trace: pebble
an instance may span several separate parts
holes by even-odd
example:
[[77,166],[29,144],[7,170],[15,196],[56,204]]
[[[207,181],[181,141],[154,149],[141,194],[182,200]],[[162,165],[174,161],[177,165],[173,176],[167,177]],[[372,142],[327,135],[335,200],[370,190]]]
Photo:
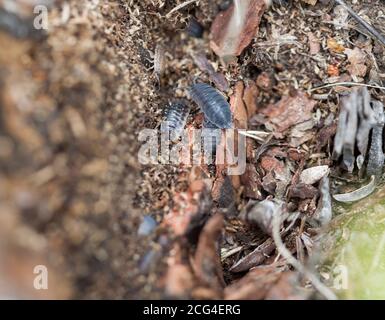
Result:
[[317,166],[313,167],[303,170],[300,176],[299,181],[301,183],[312,185],[317,182],[321,179],[328,173],[329,169],[330,168],[326,165],[320,165],[322,166]]

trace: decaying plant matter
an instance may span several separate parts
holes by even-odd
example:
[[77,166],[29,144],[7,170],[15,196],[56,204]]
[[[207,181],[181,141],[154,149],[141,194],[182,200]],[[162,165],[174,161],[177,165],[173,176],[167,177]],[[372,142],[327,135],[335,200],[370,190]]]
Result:
[[[9,287],[20,298],[117,298],[254,299],[336,299],[332,283],[334,268],[341,263],[351,267],[355,255],[364,258],[359,243],[369,246],[370,266],[364,273],[374,283],[383,283],[382,251],[385,241],[382,235],[383,213],[382,195],[384,106],[384,47],[381,42],[385,29],[383,0],[342,1],[304,0],[282,1],[248,0],[153,0],[45,1],[49,11],[49,29],[39,31],[31,28],[33,17],[30,8],[36,0],[0,0],[0,46],[8,50],[0,50],[0,296],[9,298]],[[170,146],[178,145],[182,131],[188,139],[186,150],[199,153],[196,158],[177,150],[176,164],[164,161],[163,154],[151,155],[151,163],[138,161],[150,157],[137,155],[147,141],[137,139],[148,129],[175,133]],[[48,265],[53,286],[47,292],[29,291],[30,281],[22,276],[36,264]],[[244,171],[228,174],[237,153],[225,159],[219,150],[230,148],[225,138],[228,131],[235,132],[236,142],[245,142]],[[194,133],[202,129],[215,143],[195,148]],[[214,160],[206,164],[201,148]],[[380,287],[368,291],[384,296]],[[364,282],[354,271],[352,281]],[[365,211],[363,220],[357,219],[361,209]]]
[[[343,100],[334,145],[333,157],[336,161],[342,154],[343,160],[342,159],[343,167],[352,173],[356,163],[358,168],[361,172],[365,170],[367,176],[372,178],[370,183],[360,189],[344,194],[335,194],[334,199],[341,202],[351,202],[360,200],[369,195],[374,191],[376,183],[381,176],[384,164],[383,139],[384,113],[384,107],[382,103],[378,101],[372,101],[366,87],[352,92],[349,97]],[[355,151],[357,147],[359,154],[356,158]],[[365,160],[367,161],[365,166]]]

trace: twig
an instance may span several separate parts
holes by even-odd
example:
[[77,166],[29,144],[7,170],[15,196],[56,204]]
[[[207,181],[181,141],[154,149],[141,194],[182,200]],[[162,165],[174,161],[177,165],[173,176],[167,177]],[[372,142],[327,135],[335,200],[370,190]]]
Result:
[[271,134],[271,133],[263,131],[256,131],[250,130],[244,131],[240,130],[239,133],[247,137],[252,138],[258,141],[262,142],[266,142],[266,138],[267,140]]
[[178,5],[171,10],[166,14],[166,17],[168,17],[172,15],[173,13],[190,4],[194,2],[198,1],[200,0],[188,0]]
[[237,253],[243,249],[243,246],[239,246],[221,253],[221,261],[223,261],[227,259],[229,257]]
[[265,142],[266,140],[266,138],[264,138],[258,135],[259,134],[250,133],[246,131],[239,131],[239,134],[241,134],[248,137],[252,138],[260,142]]
[[376,85],[371,85],[362,83],[350,82],[335,82],[337,83],[333,83],[325,85],[324,85],[310,89],[309,92],[314,92],[314,91],[328,88],[338,86],[358,86],[374,88],[382,90],[385,90],[385,87],[380,86]]
[[335,0],[335,2],[343,6],[355,20],[363,26],[368,32],[385,46],[385,37],[380,33],[373,27],[357,14],[354,11],[354,10],[347,5],[344,0]]
[[317,276],[309,270],[294,257],[286,247],[283,243],[281,238],[279,229],[281,224],[279,211],[275,213],[273,217],[273,230],[272,235],[277,248],[279,254],[285,258],[289,264],[290,264],[309,279],[312,283],[315,289],[317,289],[326,299],[331,300],[336,300],[337,298],[335,294],[319,280]]

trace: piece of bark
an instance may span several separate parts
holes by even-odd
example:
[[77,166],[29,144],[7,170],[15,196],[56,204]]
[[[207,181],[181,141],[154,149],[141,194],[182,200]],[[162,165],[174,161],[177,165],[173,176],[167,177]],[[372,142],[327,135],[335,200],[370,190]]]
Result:
[[185,261],[185,259],[183,259],[182,250],[179,243],[175,243],[173,250],[169,251],[172,253],[167,259],[168,267],[167,272],[165,278],[165,293],[169,296],[173,298],[187,298],[195,284],[195,279],[191,267]]
[[254,81],[249,81],[246,85],[244,92],[243,99],[246,106],[248,117],[249,119],[257,113],[257,99],[259,94],[259,90]]
[[263,199],[263,196],[261,192],[261,183],[259,175],[256,169],[254,164],[250,163],[246,163],[246,169],[245,173],[241,176],[241,182],[244,187],[244,191],[243,195],[246,197],[254,199],[261,200]]
[[[217,203],[219,208],[225,208],[231,211],[234,207],[234,200],[235,202],[234,193],[234,188],[232,183],[232,179],[228,176],[222,174],[222,172],[217,173],[216,178],[213,187],[212,192],[213,200]],[[223,170],[218,170],[221,171]]]
[[264,298],[270,289],[276,282],[279,278],[280,272],[275,266],[266,266],[262,267],[258,267],[251,270],[243,277],[238,281],[226,287],[225,292],[225,300],[259,300]]
[[318,192],[317,188],[313,187],[313,186],[302,183],[299,183],[294,186],[290,188],[290,197],[294,198],[307,199],[311,199],[318,194]]
[[304,122],[295,125],[291,128],[290,133],[290,145],[294,147],[298,147],[307,141],[308,141],[314,138],[314,131],[311,129],[313,128],[315,123],[313,119],[311,119]]
[[262,182],[262,186],[265,191],[273,195],[274,194],[277,187],[277,183],[276,180],[271,172],[269,172],[263,177]]
[[332,123],[331,125],[323,127],[318,133],[317,138],[317,152],[320,152],[323,147],[330,143],[333,136],[335,135],[337,127],[336,123]]
[[247,129],[248,125],[248,116],[246,108],[243,100],[244,90],[244,86],[243,81],[238,81],[235,86],[234,93],[230,98],[230,107],[231,111],[233,114],[234,123],[234,127],[238,129]]
[[270,289],[266,295],[265,300],[304,300],[308,297],[305,291],[300,291],[299,288],[300,284],[298,280],[298,275],[294,272],[288,271],[282,273],[279,278],[275,285]]
[[223,226],[223,216],[220,214],[216,214],[205,225],[200,236],[194,258],[193,269],[196,276],[200,283],[218,291],[221,291],[225,284],[224,282],[218,246],[218,242]]
[[211,40],[210,44],[211,48],[217,55],[225,60],[228,60],[240,55],[244,49],[248,46],[258,31],[261,18],[266,8],[265,0],[236,0],[236,3],[231,6],[225,11],[219,13],[216,17],[211,27]]
[[299,124],[312,119],[312,111],[316,104],[316,101],[311,99],[303,92],[297,91],[294,96],[285,96],[277,103],[269,106],[265,109],[261,111],[269,119],[265,125],[269,130],[273,131],[275,138],[283,138],[289,128],[297,124]]
[[321,49],[320,42],[312,32],[308,32],[309,49],[309,54],[311,55],[315,55],[320,52]]

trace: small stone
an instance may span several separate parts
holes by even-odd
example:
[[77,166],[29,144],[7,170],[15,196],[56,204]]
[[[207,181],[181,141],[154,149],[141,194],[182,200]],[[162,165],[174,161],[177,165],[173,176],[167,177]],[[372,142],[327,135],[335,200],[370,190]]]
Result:
[[330,168],[326,165],[320,165],[322,166],[317,166],[313,167],[303,170],[301,174],[299,179],[300,183],[311,185],[317,182],[321,179],[328,173],[329,169]]

